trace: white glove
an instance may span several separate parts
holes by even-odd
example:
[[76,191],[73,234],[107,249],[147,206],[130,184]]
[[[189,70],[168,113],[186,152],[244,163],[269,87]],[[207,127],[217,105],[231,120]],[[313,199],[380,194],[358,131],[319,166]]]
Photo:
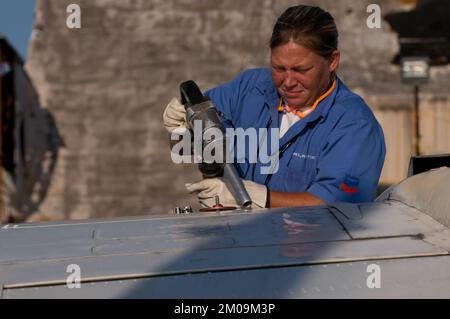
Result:
[[[200,203],[208,207],[211,207],[215,205],[215,196],[219,196],[220,204],[224,206],[238,206],[234,198],[221,178],[207,178],[195,183],[185,185],[189,192],[197,194]],[[268,190],[266,186],[247,180],[243,180],[244,185],[252,201],[252,207],[265,208],[267,199]]]
[[171,134],[175,129],[180,128],[184,130],[187,128],[186,123],[186,111],[184,105],[179,102],[177,98],[172,98],[168,105],[167,105],[163,114],[163,122],[166,129]]

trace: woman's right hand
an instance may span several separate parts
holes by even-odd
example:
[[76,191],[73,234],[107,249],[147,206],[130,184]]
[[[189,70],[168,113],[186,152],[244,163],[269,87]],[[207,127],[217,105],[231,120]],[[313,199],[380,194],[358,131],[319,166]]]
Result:
[[175,129],[180,128],[187,129],[186,122],[186,111],[184,105],[179,102],[177,98],[173,98],[166,107],[163,116],[163,122],[166,129],[171,134]]

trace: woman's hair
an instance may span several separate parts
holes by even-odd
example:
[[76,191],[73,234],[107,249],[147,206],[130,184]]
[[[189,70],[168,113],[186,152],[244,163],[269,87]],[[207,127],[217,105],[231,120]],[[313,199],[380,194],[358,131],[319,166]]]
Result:
[[338,48],[338,31],[334,19],[329,13],[318,7],[302,5],[287,8],[276,21],[270,41],[270,47],[272,50],[277,47],[286,44],[292,40],[296,43],[306,47],[313,51],[317,54],[327,58]]

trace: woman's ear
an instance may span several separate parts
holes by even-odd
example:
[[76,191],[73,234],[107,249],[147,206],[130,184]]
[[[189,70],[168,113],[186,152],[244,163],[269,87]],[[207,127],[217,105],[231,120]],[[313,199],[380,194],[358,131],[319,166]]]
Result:
[[329,59],[329,72],[331,73],[335,71],[338,67],[340,59],[340,51],[338,50],[334,50]]

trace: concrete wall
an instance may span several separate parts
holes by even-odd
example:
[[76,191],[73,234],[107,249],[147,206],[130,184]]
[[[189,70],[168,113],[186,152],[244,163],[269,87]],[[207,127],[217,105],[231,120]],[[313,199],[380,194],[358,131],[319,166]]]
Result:
[[[174,206],[195,203],[195,197],[186,194],[184,184],[200,178],[195,166],[175,165],[171,163],[166,134],[161,123],[163,109],[172,96],[177,96],[179,82],[193,78],[204,90],[231,79],[244,68],[267,65],[269,54],[267,46],[273,24],[277,16],[287,7],[298,2],[283,0],[184,1],[166,0],[37,0],[35,25],[29,50],[27,68],[40,95],[41,105],[49,110],[54,117],[65,145],[60,154],[45,201],[38,210],[54,218],[81,218],[107,216],[166,213]],[[381,29],[368,29],[366,25],[368,0],[315,0],[302,3],[320,5],[335,16],[340,32],[340,44],[342,55],[340,74],[348,86],[362,95],[374,109],[412,108],[412,88],[401,85],[399,68],[390,63],[398,48],[397,37],[384,21]],[[432,83],[425,88],[425,93],[431,94],[435,91],[450,92],[449,68],[443,68],[433,74]],[[81,29],[67,29],[66,24],[66,6],[71,3],[78,3],[81,8]],[[384,15],[395,10],[407,10],[412,7],[395,0],[379,0]],[[394,149],[398,142],[387,115],[379,115],[381,121]],[[448,96],[444,96],[444,112],[448,113]],[[402,161],[410,154],[407,146]],[[400,177],[390,178],[383,173],[386,180],[392,181]],[[387,171],[399,171],[387,165]],[[427,151],[433,151],[435,146],[430,146]]]

